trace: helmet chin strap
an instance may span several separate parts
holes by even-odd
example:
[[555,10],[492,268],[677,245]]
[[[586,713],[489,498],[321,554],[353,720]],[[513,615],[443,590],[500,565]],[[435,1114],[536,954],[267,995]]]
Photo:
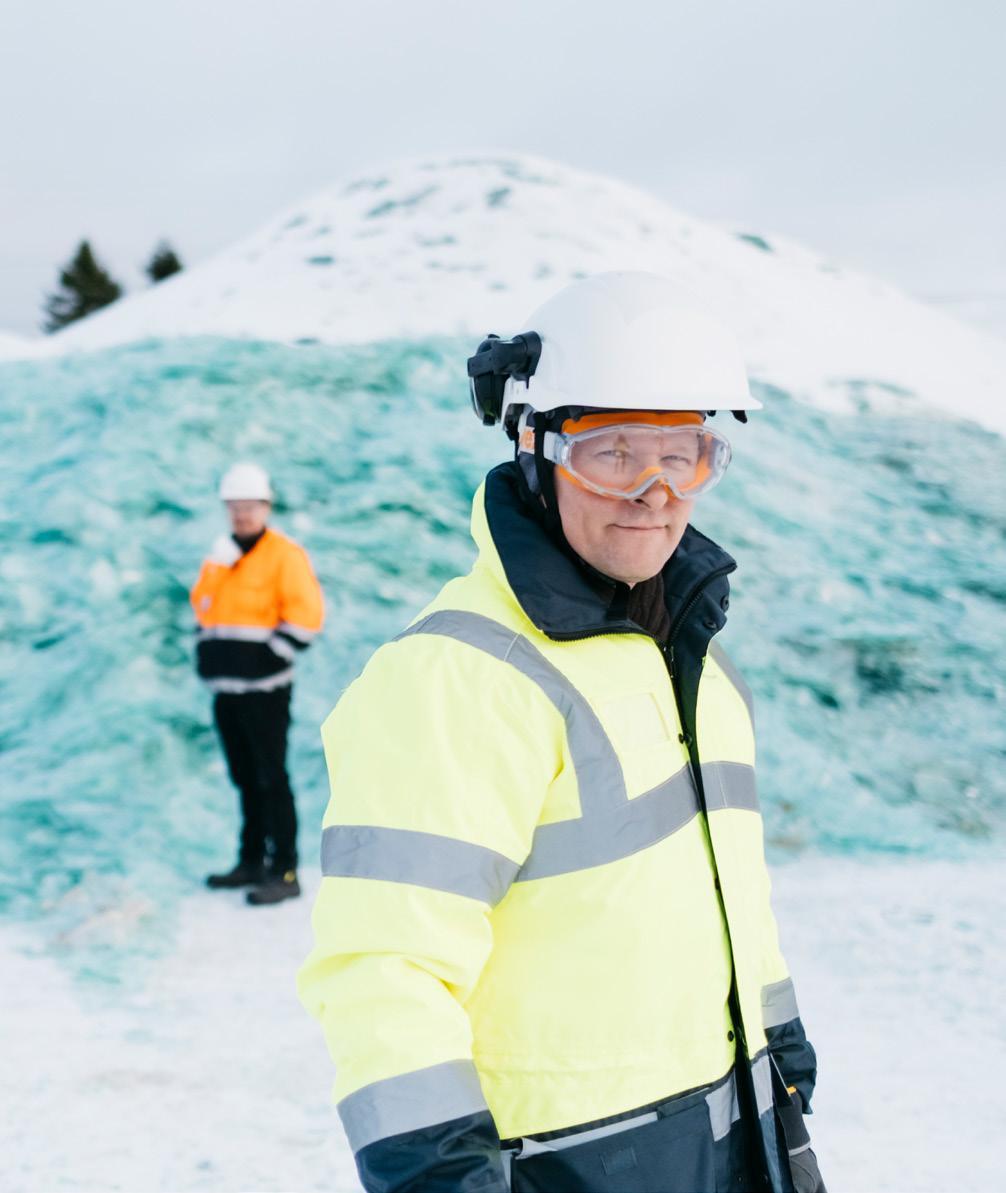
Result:
[[562,543],[567,544],[562,527],[555,484],[555,464],[544,457],[544,436],[548,426],[549,418],[536,415],[534,433],[534,465],[538,486],[545,512],[545,528],[554,537],[558,537]]
[[557,545],[575,557],[563,531],[555,484],[555,465],[544,456],[544,435],[556,418],[560,423],[563,415],[551,413],[531,413],[528,420],[534,434],[534,454],[519,451],[519,436],[515,443],[515,456],[518,467],[518,484],[526,507]]

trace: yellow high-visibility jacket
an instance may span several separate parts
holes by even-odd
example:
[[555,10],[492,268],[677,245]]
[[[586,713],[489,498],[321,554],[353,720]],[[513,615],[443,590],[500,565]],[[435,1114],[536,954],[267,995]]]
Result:
[[[321,1022],[336,1069],[335,1099],[357,1156],[385,1140],[402,1139],[448,1120],[490,1113],[501,1139],[567,1130],[728,1080],[741,1047],[748,1086],[769,1141],[775,1139],[766,1029],[798,1022],[792,986],[776,937],[755,787],[755,747],[749,692],[721,649],[704,643],[722,623],[729,557],[691,529],[678,552],[709,572],[697,598],[679,590],[687,560],[669,563],[664,582],[682,612],[681,633],[705,619],[692,726],[683,725],[667,658],[654,640],[604,607],[579,570],[519,507],[510,466],[501,467],[475,497],[472,530],[480,554],[470,574],[451,582],[403,634],[377,651],[321,730],[332,784],[323,830],[323,879],[313,918],[316,945],[299,976],[300,997]],[[727,1089],[723,1134],[738,1114],[736,1093]]]
[[322,593],[305,549],[282,533],[269,527],[244,555],[231,540],[223,540],[233,551],[233,560],[206,558],[190,597],[198,625],[197,660],[199,674],[213,691],[235,693],[271,690],[292,683],[295,654],[308,647],[322,627],[324,614]]

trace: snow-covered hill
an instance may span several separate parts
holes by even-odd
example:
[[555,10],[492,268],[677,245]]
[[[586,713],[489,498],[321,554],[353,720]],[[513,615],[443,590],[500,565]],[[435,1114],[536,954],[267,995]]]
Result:
[[754,377],[829,409],[924,408],[927,403],[1006,431],[1006,342],[988,336],[873,279],[845,270],[786,240],[744,232],[734,233],[683,215],[661,200],[615,181],[530,157],[476,157],[409,161],[344,180],[285,212],[262,230],[173,279],[126,299],[56,336],[54,349],[93,349],[143,338],[202,335],[354,343],[388,338],[517,331],[525,314],[569,279],[609,269],[641,268],[668,275],[690,288],[739,333]]
[[39,357],[52,354],[54,350],[54,342],[48,339],[24,337],[16,333],[0,330],[0,361],[8,359],[26,359]]

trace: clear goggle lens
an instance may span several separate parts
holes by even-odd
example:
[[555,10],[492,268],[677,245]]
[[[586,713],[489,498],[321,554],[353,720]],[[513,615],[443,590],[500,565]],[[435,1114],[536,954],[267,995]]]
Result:
[[630,499],[642,496],[653,484],[662,483],[679,499],[690,500],[710,490],[723,476],[732,456],[729,441],[722,435],[698,422],[690,425],[663,425],[641,422],[624,422],[582,430],[557,432],[545,453],[576,482],[602,495]]

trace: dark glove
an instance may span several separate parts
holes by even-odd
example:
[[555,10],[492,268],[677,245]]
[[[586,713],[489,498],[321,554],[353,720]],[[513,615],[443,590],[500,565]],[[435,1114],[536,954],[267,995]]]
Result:
[[826,1193],[814,1151],[808,1146],[794,1153],[790,1153],[790,1166],[792,1179],[796,1193]]
[[815,1154],[811,1148],[810,1137],[804,1120],[802,1099],[796,1090],[788,1090],[783,1085],[781,1090],[777,1090],[777,1112],[787,1147],[795,1193],[826,1193]]

